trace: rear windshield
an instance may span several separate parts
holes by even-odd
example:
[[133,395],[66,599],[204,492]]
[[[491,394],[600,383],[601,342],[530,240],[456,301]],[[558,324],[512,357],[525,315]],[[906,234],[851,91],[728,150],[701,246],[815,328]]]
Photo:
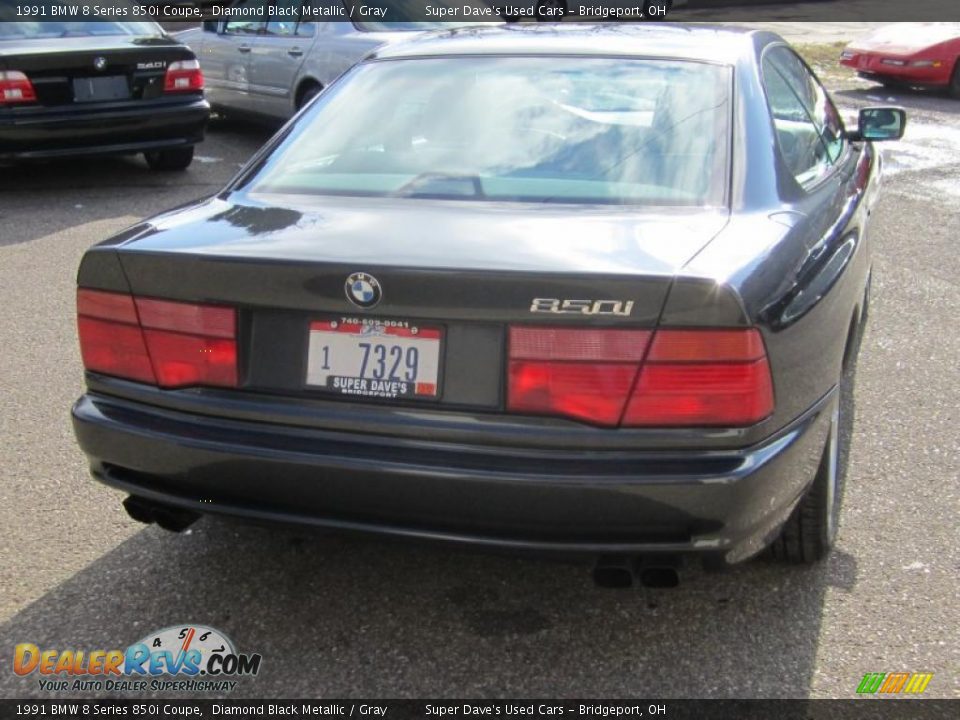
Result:
[[0,22],[0,40],[46,39],[72,37],[124,36],[148,36],[161,34],[159,27],[151,22],[105,22],[99,21],[91,22],[21,21],[19,22]]
[[292,193],[535,202],[715,206],[724,204],[729,155],[731,78],[728,67],[681,61],[570,57],[454,57],[379,61],[363,64],[321,97],[250,182],[251,191]]

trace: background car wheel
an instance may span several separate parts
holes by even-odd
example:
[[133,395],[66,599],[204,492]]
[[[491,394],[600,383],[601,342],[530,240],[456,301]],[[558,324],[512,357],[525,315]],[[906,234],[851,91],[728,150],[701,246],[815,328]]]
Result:
[[144,152],[145,159],[150,169],[160,171],[178,171],[186,169],[191,163],[194,155],[194,146],[174,148],[156,151]]
[[855,344],[848,351],[846,365],[840,378],[837,404],[832,417],[828,436],[814,482],[782,529],[781,534],[769,547],[768,554],[775,560],[798,564],[810,564],[826,558],[836,539],[849,457],[849,441],[853,431],[855,374],[865,316],[861,315],[861,320],[850,341]]
[[300,88],[297,97],[296,108],[298,111],[311,101],[321,91],[321,87],[315,83],[310,83]]
[[881,79],[877,81],[886,89],[895,91],[900,90],[906,90],[910,86],[899,80],[893,79]]
[[960,99],[960,59],[958,59],[956,63],[953,71],[949,88],[950,95],[956,99]]

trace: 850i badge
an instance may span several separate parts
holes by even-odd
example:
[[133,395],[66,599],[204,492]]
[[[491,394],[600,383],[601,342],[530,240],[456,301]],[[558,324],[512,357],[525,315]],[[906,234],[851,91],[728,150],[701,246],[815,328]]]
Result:
[[569,314],[580,314],[590,316],[621,316],[625,317],[631,315],[635,301],[609,300],[569,299],[543,298],[533,298],[529,312],[536,313]]

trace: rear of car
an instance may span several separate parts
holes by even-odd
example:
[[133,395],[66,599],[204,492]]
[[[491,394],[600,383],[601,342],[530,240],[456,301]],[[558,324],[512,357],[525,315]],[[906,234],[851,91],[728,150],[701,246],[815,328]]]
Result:
[[0,159],[8,160],[96,154],[145,153],[150,166],[160,169],[179,169],[189,164],[195,144],[202,141],[210,110],[203,96],[203,77],[196,59],[188,48],[167,35],[153,22],[59,22],[46,20],[42,22],[0,22]]
[[[131,513],[173,527],[205,512],[494,546],[603,554],[698,552],[741,561],[766,546],[792,514],[829,447],[839,367],[866,272],[866,255],[823,241],[812,259],[805,224],[771,220],[778,183],[760,158],[774,142],[766,107],[737,119],[735,88],[756,74],[750,42],[739,40],[745,64],[684,57],[666,28],[663,57],[629,57],[633,37],[603,57],[589,31],[569,48],[543,27],[544,46],[517,51],[514,30],[492,31],[490,47],[474,31],[450,34],[465,50],[444,56],[442,43],[389,51],[354,68],[275,138],[221,195],[144,223],[86,252],[78,276],[79,335],[89,389],[73,409],[75,432],[97,478],[130,494]],[[820,284],[785,295],[783,279],[800,266]],[[871,155],[864,152],[856,178],[869,180]],[[851,264],[843,283],[823,278]],[[828,212],[812,215],[845,232]],[[767,182],[745,181],[748,166]],[[747,147],[745,137],[771,140]]]

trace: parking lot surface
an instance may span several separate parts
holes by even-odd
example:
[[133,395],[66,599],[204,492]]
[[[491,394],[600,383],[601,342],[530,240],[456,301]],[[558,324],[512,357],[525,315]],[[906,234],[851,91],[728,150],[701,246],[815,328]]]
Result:
[[134,523],[122,512],[119,494],[91,481],[70,429],[68,409],[83,387],[74,326],[75,272],[83,249],[143,217],[218,190],[270,133],[269,127],[216,123],[188,173],[150,174],[140,158],[99,159],[0,169],[0,379],[0,657],[0,697],[46,696],[34,678],[19,678],[7,669],[16,642],[59,648],[122,648],[156,629],[191,621],[222,629],[242,651],[263,654],[260,676],[238,686],[232,697],[378,696],[828,697],[851,697],[865,672],[933,672],[926,696],[958,697],[960,675],[957,518],[960,507],[960,386],[957,382],[960,303],[960,102],[929,94],[879,92],[872,86],[850,82],[836,97],[846,110],[891,99],[912,112],[906,139],[885,148],[889,171],[871,229],[875,248],[873,303],[856,387],[856,425],[839,546],[825,564],[794,570],[758,560],[714,576],[688,564],[679,589],[614,591],[593,588],[587,566],[530,558],[489,556],[454,549],[202,520],[181,536]]

